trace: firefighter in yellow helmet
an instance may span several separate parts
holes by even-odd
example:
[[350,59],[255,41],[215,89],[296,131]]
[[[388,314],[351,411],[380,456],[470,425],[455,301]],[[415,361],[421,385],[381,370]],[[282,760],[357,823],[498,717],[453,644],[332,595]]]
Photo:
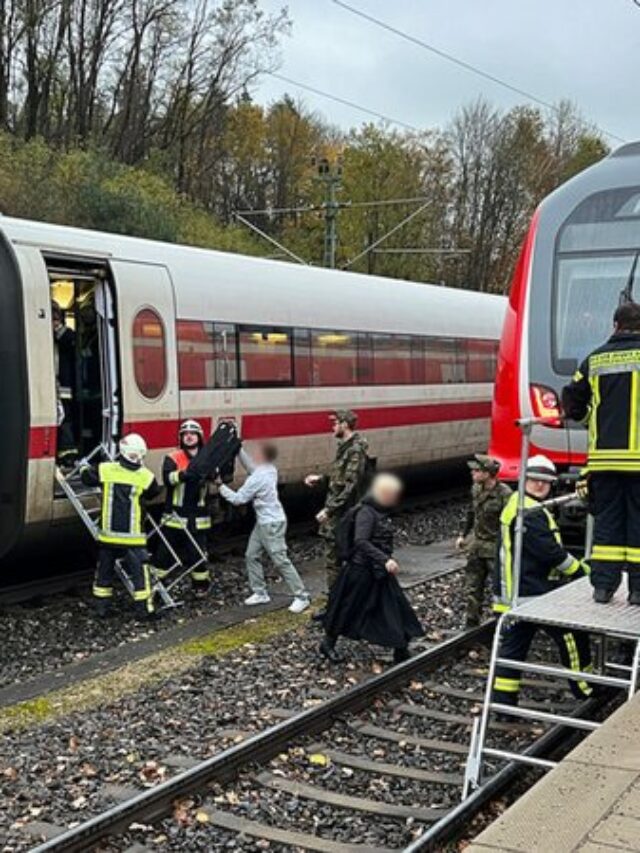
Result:
[[87,462],[80,463],[80,476],[85,486],[100,487],[102,501],[99,532],[97,538],[99,543],[98,562],[93,588],[93,593],[96,603],[96,611],[100,617],[108,616],[112,610],[113,586],[116,560],[121,559],[134,587],[134,604],[137,617],[143,621],[155,617],[150,572],[146,547],[147,541],[143,525],[143,501],[150,500],[159,494],[160,488],[152,472],[144,466],[143,462],[147,452],[147,444],[140,435],[132,433],[123,437],[119,444],[119,452],[115,461],[103,462],[96,469]]

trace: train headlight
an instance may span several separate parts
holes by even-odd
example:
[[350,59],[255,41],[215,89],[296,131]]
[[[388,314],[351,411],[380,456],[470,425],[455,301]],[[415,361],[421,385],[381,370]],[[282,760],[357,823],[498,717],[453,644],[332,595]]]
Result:
[[530,396],[534,417],[549,419],[545,426],[556,428],[562,426],[562,422],[560,404],[558,397],[555,391],[547,386],[532,384],[530,387]]

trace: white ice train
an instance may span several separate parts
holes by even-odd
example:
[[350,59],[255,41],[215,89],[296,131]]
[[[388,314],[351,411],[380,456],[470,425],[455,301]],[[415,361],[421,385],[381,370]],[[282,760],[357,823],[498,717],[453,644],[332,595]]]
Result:
[[164,451],[175,446],[177,425],[184,417],[196,417],[210,430],[220,418],[235,418],[245,439],[271,438],[279,442],[281,478],[288,483],[328,465],[333,451],[327,413],[342,406],[355,409],[381,467],[406,467],[461,457],[486,446],[497,349],[506,302],[502,297],[258,259],[52,225],[0,217],[0,406],[3,452],[0,468],[0,559],[21,546],[70,529],[71,506],[55,489],[57,397],[51,309],[53,299],[65,310],[68,325],[75,328],[75,387],[71,421],[82,454],[131,430],[142,434],[150,446],[149,464],[157,470]]

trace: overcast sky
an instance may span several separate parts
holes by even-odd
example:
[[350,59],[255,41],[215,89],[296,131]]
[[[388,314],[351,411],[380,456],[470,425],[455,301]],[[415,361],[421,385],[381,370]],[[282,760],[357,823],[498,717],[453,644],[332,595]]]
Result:
[[[631,0],[347,0],[352,5],[550,102],[567,97],[575,102],[589,121],[627,140],[640,138],[640,8]],[[506,109],[525,100],[357,17],[328,0],[260,0],[264,9],[274,10],[287,4],[293,24],[292,35],[283,42],[281,73],[418,127],[444,125],[458,107],[481,96]],[[322,113],[327,120],[346,128],[367,119],[355,110],[316,96],[269,77],[255,91],[256,100],[267,103],[286,92],[302,95],[306,104]]]

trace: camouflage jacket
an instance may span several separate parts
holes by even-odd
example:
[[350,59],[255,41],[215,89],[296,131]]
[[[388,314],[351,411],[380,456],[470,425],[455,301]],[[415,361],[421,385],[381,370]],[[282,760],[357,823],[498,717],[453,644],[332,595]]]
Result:
[[512,491],[505,484],[499,482],[493,489],[487,490],[478,484],[474,484],[471,489],[472,505],[464,532],[465,536],[472,532],[472,539],[469,545],[469,553],[482,558],[494,558],[500,533],[500,516],[510,497]]
[[366,466],[368,443],[357,431],[348,439],[339,444],[336,456],[329,473],[327,493],[325,504],[325,509],[330,519],[339,516],[362,497],[361,493]]

